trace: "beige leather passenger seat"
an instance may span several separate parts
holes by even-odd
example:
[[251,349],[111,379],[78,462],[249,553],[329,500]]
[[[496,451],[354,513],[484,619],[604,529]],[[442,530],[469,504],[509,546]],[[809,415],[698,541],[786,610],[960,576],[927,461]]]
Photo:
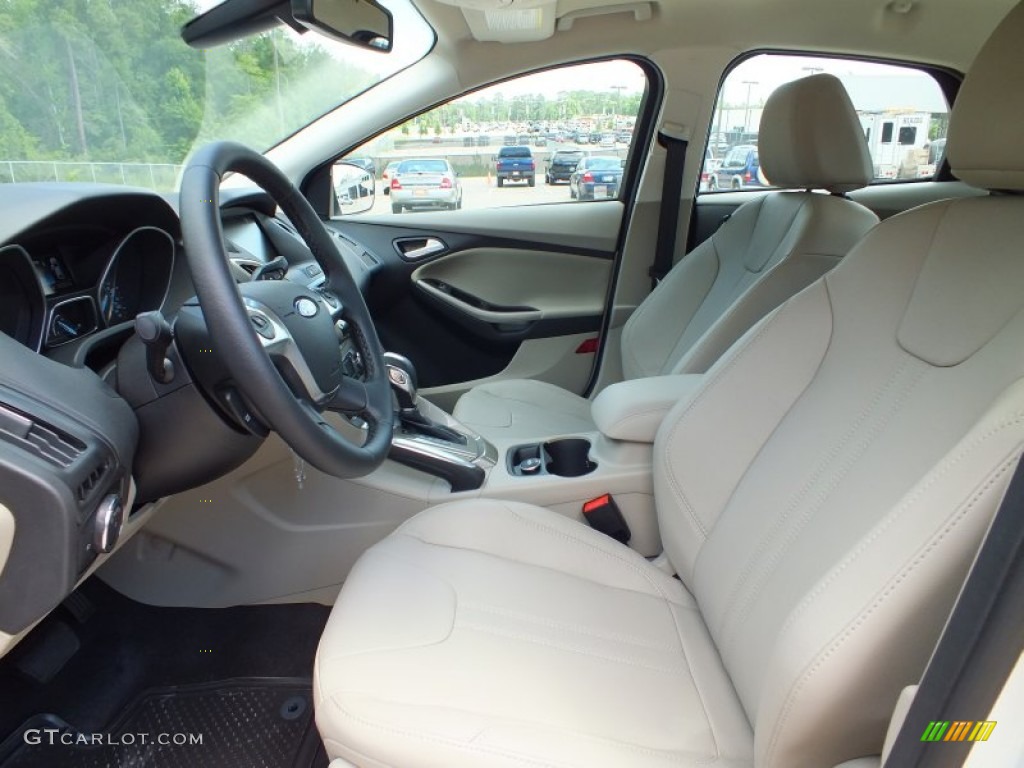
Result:
[[[872,179],[872,160],[857,116],[842,83],[832,75],[820,74],[786,84],[775,91],[765,105],[760,126],[760,162],[772,185],[796,191],[776,191],[739,207],[712,237],[683,258],[639,307],[625,326],[622,339],[622,369],[627,380],[666,374],[705,372],[749,327],[832,268],[879,220],[870,210],[838,195],[863,187]],[[527,438],[595,430],[588,400],[552,384],[531,380],[508,380],[475,386],[457,402],[454,417],[490,438]],[[833,196],[805,190],[828,190]]]
[[918,682],[1024,446],[1024,96],[1024,5],[1016,7],[985,46],[961,89],[949,125],[948,156],[954,174],[974,188],[1014,192],[938,202],[889,218],[869,233],[841,264],[752,328],[664,418],[654,446],[653,481],[661,538],[677,580],[622,544],[548,509],[498,500],[470,499],[438,506],[417,515],[362,556],[344,585],[321,639],[314,678],[316,718],[328,754],[360,766],[580,768],[829,768],[851,760],[878,766],[889,717],[903,688]]

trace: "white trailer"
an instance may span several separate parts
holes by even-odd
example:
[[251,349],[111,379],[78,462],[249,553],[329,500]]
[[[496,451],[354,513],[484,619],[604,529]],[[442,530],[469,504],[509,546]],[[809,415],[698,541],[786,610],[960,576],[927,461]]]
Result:
[[929,165],[928,150],[932,120],[948,114],[948,106],[936,82],[927,75],[913,74],[871,75],[844,74],[839,76],[847,90],[860,119],[872,158],[875,178],[880,179],[916,178],[933,174],[935,165]]
[[880,112],[859,112],[860,121],[865,132],[877,179],[916,178],[919,174],[917,168],[927,163],[927,147],[932,114],[928,112],[901,112],[892,110]]

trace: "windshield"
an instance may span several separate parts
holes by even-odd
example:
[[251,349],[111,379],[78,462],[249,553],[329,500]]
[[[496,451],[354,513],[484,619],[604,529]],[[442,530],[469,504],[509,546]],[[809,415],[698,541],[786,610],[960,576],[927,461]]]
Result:
[[174,189],[183,162],[194,146],[216,139],[231,139],[264,151],[391,74],[423,57],[432,43],[432,31],[407,0],[383,0],[394,16],[394,47],[390,53],[359,49],[310,32],[301,35],[286,27],[207,50],[193,50],[180,39],[180,27],[192,17],[216,4],[213,0],[21,0],[0,5],[0,182],[49,181],[95,181],[143,186],[164,191]]
[[596,157],[589,160],[586,167],[597,170],[617,170],[621,168],[621,162],[619,158],[601,157]]

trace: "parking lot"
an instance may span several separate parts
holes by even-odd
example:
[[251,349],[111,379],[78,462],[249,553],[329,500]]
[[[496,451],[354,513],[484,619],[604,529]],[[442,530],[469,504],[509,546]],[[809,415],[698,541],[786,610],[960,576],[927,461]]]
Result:
[[[525,182],[508,183],[499,190],[493,177],[464,177],[460,179],[463,192],[463,209],[486,208],[554,202],[570,202],[569,183],[563,183],[553,186],[545,185],[542,173],[538,174],[535,187],[529,187]],[[382,185],[378,180],[374,206],[370,213],[391,213],[390,196],[382,194]],[[407,210],[406,214],[414,213]]]

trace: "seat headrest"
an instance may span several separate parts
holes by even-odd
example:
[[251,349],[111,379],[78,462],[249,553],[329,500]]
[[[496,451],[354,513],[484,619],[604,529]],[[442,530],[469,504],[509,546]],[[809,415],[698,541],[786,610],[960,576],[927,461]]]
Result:
[[759,129],[759,160],[769,183],[776,187],[813,189],[818,188],[841,193],[867,186],[873,177],[873,166],[863,130],[846,90],[838,78],[828,74],[817,74],[782,85],[771,94],[764,106]]
[[1024,3],[1011,10],[985,43],[971,67],[958,93],[950,120],[946,153],[954,174],[966,183],[979,188],[1003,190],[1024,190],[1024,89],[1021,82],[1024,74]]

